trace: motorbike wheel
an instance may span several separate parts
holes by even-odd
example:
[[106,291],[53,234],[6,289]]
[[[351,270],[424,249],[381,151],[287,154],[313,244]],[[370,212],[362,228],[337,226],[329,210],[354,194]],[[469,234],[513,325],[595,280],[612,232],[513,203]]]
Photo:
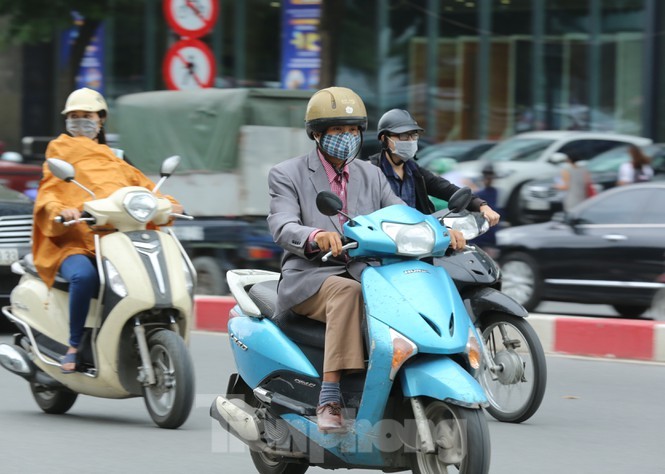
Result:
[[543,399],[546,387],[547,373],[545,354],[539,339],[531,325],[523,318],[501,313],[491,313],[481,317],[478,324],[486,347],[495,364],[502,366],[503,370],[498,375],[497,380],[493,380],[487,364],[483,363],[478,378],[485,391],[490,405],[487,409],[488,413],[496,419],[503,422],[519,423],[528,419],[537,411]]
[[286,462],[272,457],[262,452],[250,450],[250,455],[255,467],[260,474],[303,474],[307,471],[309,466],[309,464],[293,463]]
[[528,311],[532,311],[537,307],[541,300],[542,294],[542,282],[536,261],[528,255],[520,252],[516,252],[508,255],[500,261],[500,265],[502,277],[502,292],[510,296],[523,306]]
[[73,406],[78,396],[77,393],[66,390],[60,390],[50,389],[36,382],[30,382],[30,387],[34,398],[39,407],[46,413],[51,414],[64,414]]
[[195,388],[193,364],[187,348],[182,338],[176,333],[162,328],[149,336],[148,343],[153,369],[155,373],[156,384],[143,387],[143,393],[146,406],[153,421],[160,427],[170,429],[178,428],[187,420],[193,404]]
[[[491,450],[489,431],[486,418],[482,410],[469,409],[439,401],[430,399],[425,406],[425,415],[432,430],[432,435],[438,452],[431,454],[416,452],[412,455],[411,465],[413,473],[420,474],[439,474],[455,472],[461,474],[483,474],[489,472]],[[420,446],[419,434],[416,434],[415,446]]]

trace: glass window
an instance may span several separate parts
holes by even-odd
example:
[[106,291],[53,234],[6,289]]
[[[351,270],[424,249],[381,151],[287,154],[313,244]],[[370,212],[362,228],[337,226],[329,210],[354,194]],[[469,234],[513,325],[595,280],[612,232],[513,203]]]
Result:
[[625,146],[621,146],[597,155],[588,161],[585,166],[587,170],[594,173],[598,172],[617,171],[621,164],[629,160],[628,147]]
[[548,148],[555,141],[546,139],[541,139],[513,138],[505,141],[499,144],[490,150],[485,154],[483,159],[491,161],[532,161],[537,160],[544,150]]
[[650,201],[651,194],[651,189],[630,189],[627,187],[622,190],[622,192],[602,194],[595,200],[581,203],[578,207],[573,209],[572,215],[580,219],[583,224],[632,224],[636,222],[642,209],[644,209]]
[[570,157],[573,161],[584,160],[588,160],[608,150],[609,150],[625,144],[621,142],[609,140],[578,140],[567,143],[559,151]]

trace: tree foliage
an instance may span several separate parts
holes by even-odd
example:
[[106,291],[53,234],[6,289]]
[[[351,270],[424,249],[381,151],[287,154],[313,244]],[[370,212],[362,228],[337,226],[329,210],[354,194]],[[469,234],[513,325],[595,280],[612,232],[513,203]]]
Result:
[[66,84],[73,87],[75,74],[86,49],[102,20],[111,16],[115,7],[123,3],[129,3],[137,0],[0,0],[0,17],[6,17],[6,23],[0,34],[0,44],[7,45],[33,44],[53,41],[58,33],[66,30],[74,25],[73,12],[77,12],[84,19],[77,21],[78,34],[71,48]]
[[9,23],[2,33],[1,39],[4,43],[17,44],[31,44],[41,42],[47,42],[53,39],[55,33],[66,29],[72,26],[72,12],[75,11],[84,17],[86,21],[99,21],[109,16],[113,12],[113,7],[121,3],[128,3],[133,0],[0,0],[0,16],[9,16]]

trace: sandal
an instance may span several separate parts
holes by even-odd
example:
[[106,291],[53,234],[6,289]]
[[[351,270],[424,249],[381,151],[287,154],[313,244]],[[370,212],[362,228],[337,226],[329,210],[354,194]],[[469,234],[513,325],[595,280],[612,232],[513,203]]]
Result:
[[68,353],[64,355],[61,359],[61,371],[64,374],[69,374],[73,373],[77,371],[75,365],[75,368],[71,370],[67,370],[63,368],[62,368],[65,364],[69,364],[72,363],[76,364],[77,360],[77,353],[73,352],[72,353]]

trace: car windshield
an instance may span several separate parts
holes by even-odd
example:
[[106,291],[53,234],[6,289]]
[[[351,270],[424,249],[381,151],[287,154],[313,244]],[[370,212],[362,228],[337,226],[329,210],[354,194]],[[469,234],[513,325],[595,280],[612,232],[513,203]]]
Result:
[[455,144],[446,144],[434,145],[427,148],[421,153],[421,158],[426,158],[432,155],[448,157],[454,158],[461,154],[465,153],[473,148],[478,145],[475,143],[469,143],[467,144],[457,143]]
[[482,160],[498,162],[499,161],[533,161],[537,160],[544,150],[555,141],[550,139],[526,138],[512,138],[500,143],[481,156]]
[[[617,172],[621,164],[630,160],[629,150],[629,146],[623,146],[611,149],[594,157],[587,162],[585,166],[589,172],[595,173],[610,172]],[[652,156],[657,152],[658,148],[653,146],[648,146],[640,148],[648,156]]]
[[589,160],[585,165],[588,171],[596,173],[600,172],[617,171],[621,164],[629,160],[628,147],[626,146],[622,146],[604,152]]

